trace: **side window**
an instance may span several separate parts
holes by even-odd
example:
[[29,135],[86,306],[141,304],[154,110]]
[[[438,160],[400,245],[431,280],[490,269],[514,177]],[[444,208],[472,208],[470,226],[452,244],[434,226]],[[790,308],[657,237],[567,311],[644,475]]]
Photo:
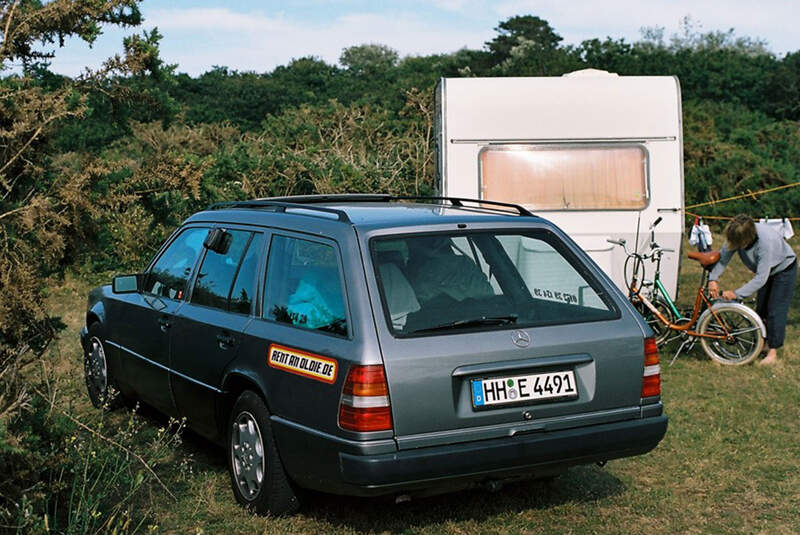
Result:
[[262,234],[254,234],[240,267],[230,294],[230,310],[237,313],[250,314],[257,283],[256,273],[259,263],[259,256],[261,252],[264,238]]
[[182,299],[186,291],[186,286],[191,274],[193,266],[203,247],[203,242],[208,232],[208,228],[190,228],[182,231],[179,235],[169,246],[155,263],[147,276],[143,290],[144,292],[172,299]]
[[228,310],[228,300],[232,286],[244,254],[251,240],[253,234],[249,232],[236,230],[228,230],[231,237],[230,243],[226,252],[221,254],[208,249],[197,276],[192,296],[192,303]]
[[323,331],[345,336],[348,332],[340,270],[337,250],[331,245],[300,239],[281,236],[275,236],[272,240],[267,265],[266,294],[264,315],[267,319],[304,328]]

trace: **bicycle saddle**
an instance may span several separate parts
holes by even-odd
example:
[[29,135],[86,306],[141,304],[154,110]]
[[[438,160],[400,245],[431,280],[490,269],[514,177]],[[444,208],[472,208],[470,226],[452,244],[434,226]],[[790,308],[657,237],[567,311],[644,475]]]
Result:
[[689,251],[688,254],[688,258],[698,261],[704,268],[710,268],[719,261],[720,255],[720,251],[703,252]]

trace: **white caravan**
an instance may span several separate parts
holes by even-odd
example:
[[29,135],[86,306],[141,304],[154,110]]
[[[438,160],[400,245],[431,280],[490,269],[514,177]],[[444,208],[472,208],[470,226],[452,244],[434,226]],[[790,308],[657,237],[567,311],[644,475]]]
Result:
[[[670,76],[623,76],[590,69],[558,77],[442,78],[436,89],[437,188],[443,196],[477,198],[520,204],[560,226],[625,290],[624,251],[605,240],[624,238],[632,248],[640,222],[639,251],[644,251],[649,245],[648,227],[661,216],[656,235],[657,244],[677,251],[663,255],[662,282],[672,297],[676,298],[680,254],[684,224],[681,94],[678,79]],[[557,265],[550,270],[543,251],[524,250],[512,253],[527,255],[527,261],[540,275],[553,270],[553,280],[546,284],[553,294],[559,293],[566,300],[559,288]],[[652,275],[652,265],[647,264],[647,279]]]

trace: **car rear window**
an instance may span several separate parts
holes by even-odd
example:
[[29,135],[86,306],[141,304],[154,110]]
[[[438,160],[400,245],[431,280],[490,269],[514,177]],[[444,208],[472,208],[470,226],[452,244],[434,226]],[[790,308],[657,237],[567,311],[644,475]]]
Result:
[[619,313],[613,302],[587,268],[553,233],[544,229],[513,233],[486,232],[419,234],[372,239],[371,249],[387,321],[396,336],[410,336],[457,331],[596,321],[618,317]]

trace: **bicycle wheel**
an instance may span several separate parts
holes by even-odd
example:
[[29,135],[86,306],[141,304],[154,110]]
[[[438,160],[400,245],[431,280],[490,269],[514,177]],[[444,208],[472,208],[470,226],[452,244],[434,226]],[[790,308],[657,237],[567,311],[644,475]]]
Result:
[[[626,288],[638,290],[641,289],[645,276],[644,261],[640,257],[628,256],[623,266],[623,275]],[[634,276],[638,282],[636,288],[632,288],[632,283]]]
[[728,333],[732,335],[732,341],[728,342],[724,340],[700,337],[701,347],[712,360],[727,365],[742,365],[752,362],[760,353],[764,345],[762,334],[763,323],[755,311],[743,305],[736,303],[721,303],[713,306],[716,317],[710,311],[706,311],[698,324],[697,331],[702,334],[725,334],[725,329],[722,324],[727,325]]
[[[649,308],[645,306],[643,302],[639,301],[634,305],[654,332],[654,336],[657,346],[662,346],[667,340],[673,331],[653,313]],[[663,298],[658,297],[651,302],[661,315],[671,323],[675,322],[676,318],[672,310]]]

